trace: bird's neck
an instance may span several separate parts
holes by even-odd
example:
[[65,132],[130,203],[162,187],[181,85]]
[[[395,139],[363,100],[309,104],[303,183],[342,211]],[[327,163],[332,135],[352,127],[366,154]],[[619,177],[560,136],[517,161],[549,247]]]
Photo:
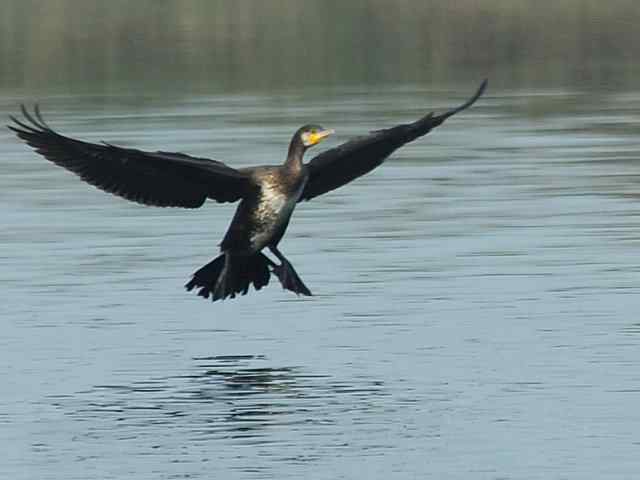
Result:
[[289,149],[286,161],[285,162],[285,167],[292,170],[298,171],[302,169],[303,163],[303,159],[305,148],[301,141],[297,138],[292,140]]

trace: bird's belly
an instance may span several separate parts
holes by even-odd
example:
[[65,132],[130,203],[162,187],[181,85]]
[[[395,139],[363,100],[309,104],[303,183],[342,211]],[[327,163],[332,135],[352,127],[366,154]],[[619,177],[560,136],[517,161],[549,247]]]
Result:
[[251,232],[250,239],[251,245],[255,251],[259,251],[271,243],[272,239],[276,236],[287,223],[292,214],[297,202],[297,197],[290,197],[283,194],[279,195],[270,195],[268,199],[263,200],[255,211],[253,220],[254,227]]

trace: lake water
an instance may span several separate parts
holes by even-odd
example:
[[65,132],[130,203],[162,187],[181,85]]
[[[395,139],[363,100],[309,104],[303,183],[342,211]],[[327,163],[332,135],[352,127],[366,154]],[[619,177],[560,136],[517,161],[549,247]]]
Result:
[[[235,207],[210,202],[197,211],[143,207],[100,192],[38,156],[4,130],[0,135],[0,284],[3,290],[0,305],[0,477],[10,479],[355,479],[532,479],[630,479],[640,470],[640,91],[491,90],[475,107],[397,153],[382,168],[344,188],[299,206],[281,247],[315,296],[302,299],[282,290],[274,278],[266,290],[214,305],[182,289],[190,274],[213,257]],[[236,166],[281,162],[291,134],[301,123],[317,122],[338,132],[311,154],[367,131],[414,119],[431,109],[457,105],[475,90],[475,82],[430,90],[413,85],[322,89],[260,94],[172,96],[40,96],[43,113],[53,127],[83,139],[209,156]],[[18,112],[18,103],[33,100],[4,90],[0,98],[0,118]]]

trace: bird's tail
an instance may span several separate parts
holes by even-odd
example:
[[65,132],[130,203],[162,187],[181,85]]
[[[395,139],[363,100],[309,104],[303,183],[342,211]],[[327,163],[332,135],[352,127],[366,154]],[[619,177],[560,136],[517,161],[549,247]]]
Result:
[[247,293],[251,284],[258,290],[267,285],[270,279],[269,260],[264,254],[260,253],[249,256],[234,256],[224,253],[195,272],[192,278],[184,287],[189,291],[197,287],[199,295],[205,298],[211,297],[212,301],[228,298],[233,298],[237,295],[243,295]]

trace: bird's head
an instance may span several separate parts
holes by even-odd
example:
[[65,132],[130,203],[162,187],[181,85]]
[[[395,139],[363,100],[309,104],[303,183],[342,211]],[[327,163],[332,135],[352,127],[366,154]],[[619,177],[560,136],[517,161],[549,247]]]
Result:
[[300,141],[305,148],[308,148],[315,145],[319,143],[330,135],[334,133],[334,130],[326,129],[318,125],[305,125],[298,130],[295,135]]

